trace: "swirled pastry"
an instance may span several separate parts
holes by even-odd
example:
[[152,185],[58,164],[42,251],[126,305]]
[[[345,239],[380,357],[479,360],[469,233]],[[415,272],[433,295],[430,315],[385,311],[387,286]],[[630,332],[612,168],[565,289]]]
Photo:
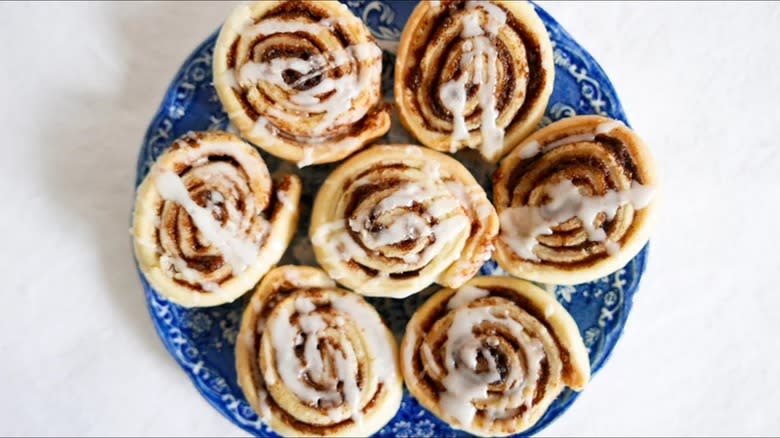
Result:
[[655,166],[648,150],[638,136],[621,122],[599,116],[576,116],[556,122],[536,132],[516,147],[501,163],[494,176],[494,203],[500,215],[501,231],[497,244],[496,259],[507,272],[519,277],[547,283],[570,284],[590,281],[619,269],[638,253],[647,241],[655,211],[654,193],[658,184]]
[[171,300],[183,306],[213,306],[232,301],[251,289],[282,255],[290,241],[297,222],[301,183],[296,175],[281,175],[273,181],[258,151],[234,135],[224,132],[192,132],[177,140],[157,160],[137,191],[133,227],[135,253],[141,270],[154,289]]
[[231,121],[243,136],[265,150],[284,159],[296,162],[301,166],[338,161],[387,132],[390,124],[389,112],[381,102],[381,66],[382,53],[364,24],[344,5],[334,1],[258,1],[238,6],[222,27],[214,50],[213,69],[214,83],[220,99]]
[[384,145],[372,147],[348,159],[329,175],[317,195],[313,208],[310,235],[317,260],[329,275],[342,284],[365,295],[376,296],[404,297],[417,292],[435,282],[456,288],[473,276],[491,255],[498,226],[496,213],[479,184],[458,161],[442,153],[412,145]]
[[445,1],[438,2],[423,1],[418,4],[404,28],[396,61],[394,94],[402,123],[422,144],[438,150],[454,152],[466,147],[477,149],[488,161],[496,161],[533,130],[541,118],[553,88],[554,70],[551,42],[542,22],[530,4],[524,1]]
[[566,386],[576,390],[582,390],[589,379],[590,369],[587,353],[574,320],[560,304],[543,290],[525,281],[508,277],[476,277],[457,290],[444,289],[436,293],[419,308],[407,325],[401,348],[401,367],[405,382],[411,393],[426,408],[455,427],[480,436],[505,436],[525,431],[539,420],[553,401]]
[[284,436],[369,436],[383,427],[394,415],[399,408],[402,396],[402,381],[398,369],[396,341],[375,310],[359,295],[337,288],[324,272],[313,267],[283,266],[270,271],[258,286],[244,313],[236,346],[236,361],[239,383],[248,401],[273,430]]

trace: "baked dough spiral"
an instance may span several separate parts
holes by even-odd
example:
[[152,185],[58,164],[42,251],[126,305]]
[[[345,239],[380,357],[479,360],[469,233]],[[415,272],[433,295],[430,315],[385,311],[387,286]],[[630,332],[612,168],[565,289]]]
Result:
[[480,267],[491,255],[498,226],[497,216],[484,191],[471,174],[456,160],[442,153],[412,145],[383,145],[372,147],[348,159],[329,175],[317,195],[313,208],[310,235],[317,260],[329,275],[342,284],[362,294],[372,296],[404,297],[417,292],[435,282],[456,288],[476,274]]
[[401,346],[401,367],[405,382],[411,393],[423,406],[453,426],[481,436],[505,436],[525,431],[539,420],[553,401],[566,386],[576,390],[582,390],[589,379],[590,367],[586,349],[574,320],[560,304],[543,290],[525,281],[508,277],[476,277],[457,290],[444,289],[436,293],[419,308],[409,322]]
[[245,310],[236,346],[236,363],[239,383],[248,401],[268,425],[283,436],[369,436],[383,427],[399,409],[402,396],[402,382],[398,366],[397,346],[395,339],[372,306],[359,295],[337,288],[324,272],[313,267],[283,266],[270,271],[260,283]]
[[303,166],[338,161],[387,132],[390,125],[389,111],[381,101],[381,51],[366,27],[345,5],[331,1],[258,1],[238,6],[222,27],[215,47],[213,63],[214,86],[231,121],[244,137],[270,153]]
[[256,285],[260,279],[281,257],[291,239],[297,223],[301,183],[296,175],[281,175],[273,181],[258,151],[231,133],[213,132],[191,132],[175,141],[157,160],[137,191],[133,225],[134,245],[139,267],[155,290],[178,304],[189,307],[213,306],[233,301]]
[[404,28],[396,62],[394,92],[401,120],[406,128],[424,145],[442,151],[454,152],[466,147],[476,149],[490,162],[496,161],[533,130],[541,119],[553,88],[554,76],[553,54],[549,35],[532,5],[524,1],[445,1],[438,2],[423,1],[418,4]]
[[572,284],[590,281],[616,271],[636,255],[647,241],[656,207],[654,196],[658,183],[655,166],[648,150],[638,136],[621,122],[600,116],[576,116],[556,122],[536,132],[521,143],[501,163],[494,176],[494,203],[500,215],[501,229],[495,257],[503,269],[515,276],[545,283]]

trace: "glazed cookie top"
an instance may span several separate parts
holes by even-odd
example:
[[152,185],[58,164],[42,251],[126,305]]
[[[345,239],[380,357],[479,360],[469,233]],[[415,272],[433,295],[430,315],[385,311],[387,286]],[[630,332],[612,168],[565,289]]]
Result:
[[381,101],[382,53],[365,25],[342,4],[328,1],[299,1],[293,2],[262,1],[238,6],[222,27],[214,52],[213,69],[215,87],[230,119],[243,136],[270,153],[303,166],[338,161],[387,132],[390,122],[386,107]]
[[531,5],[525,2],[477,1],[419,2],[404,29],[397,58],[395,77],[395,95],[403,125],[426,146],[442,151],[454,152],[463,148],[476,148],[488,161],[496,161],[520,140],[532,131],[541,118],[553,87],[554,71],[551,45],[547,31]]

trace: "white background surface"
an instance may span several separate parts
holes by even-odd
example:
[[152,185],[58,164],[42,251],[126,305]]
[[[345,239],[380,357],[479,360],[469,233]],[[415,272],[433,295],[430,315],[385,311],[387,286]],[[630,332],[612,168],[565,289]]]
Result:
[[[2,132],[0,164],[3,302],[0,331],[0,435],[18,435],[244,435],[203,400],[164,349],[153,330],[133,264],[128,230],[135,162],[142,136],[173,74],[190,51],[217,27],[232,6],[224,3],[0,4],[0,120]],[[544,5],[600,62],[617,87],[630,120],[651,147],[663,171],[665,190],[663,217],[652,239],[650,263],[625,333],[613,356],[572,408],[543,435],[764,435],[780,433],[780,292],[775,277],[780,270],[776,231],[780,209],[780,157],[778,137],[780,90],[780,3],[556,3]]]

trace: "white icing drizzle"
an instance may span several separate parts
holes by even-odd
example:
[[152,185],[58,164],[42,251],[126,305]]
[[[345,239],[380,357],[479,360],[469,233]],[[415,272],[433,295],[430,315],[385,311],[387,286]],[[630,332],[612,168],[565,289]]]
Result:
[[387,227],[378,232],[371,232],[365,227],[357,225],[358,221],[350,220],[350,225],[353,230],[360,233],[363,244],[370,249],[375,250],[387,245],[399,243],[406,240],[426,238],[431,235],[433,231],[425,219],[411,212],[407,212],[395,218],[393,222]]
[[608,254],[613,255],[619,252],[620,248],[619,244],[611,240],[605,238],[604,243],[607,250]]
[[313,162],[314,147],[307,146],[302,147],[303,157],[297,164],[298,167],[301,168],[311,165]]
[[422,202],[431,199],[437,195],[436,189],[431,185],[424,182],[409,182],[404,184],[396,190],[389,196],[381,200],[373,210],[373,213],[377,216],[400,207],[410,207],[416,202]]
[[250,133],[254,137],[272,137],[276,135],[276,129],[265,117],[259,116],[256,121]]
[[543,149],[537,140],[532,140],[522,147],[518,149],[517,155],[522,159],[528,159],[533,157],[539,153]]
[[[504,129],[496,124],[498,117],[496,95],[498,74],[497,69],[497,52],[489,37],[486,37],[481,24],[481,14],[477,11],[478,7],[487,12],[487,22],[485,27],[490,37],[495,37],[506,21],[506,14],[500,7],[488,2],[468,1],[466,7],[472,11],[464,15],[461,37],[469,39],[463,43],[463,56],[460,63],[463,70],[467,72],[473,62],[472,83],[479,84],[479,106],[481,110],[480,132],[482,137],[481,151],[487,157],[492,159],[500,152],[504,138]],[[466,107],[468,74],[464,73],[460,78],[445,82],[440,88],[439,97],[444,107],[452,114],[453,122],[450,151],[455,152],[460,141],[469,137],[469,131],[466,125],[464,112]]]
[[493,211],[492,205],[488,202],[478,202],[476,210],[477,216],[481,220],[486,220],[490,215]]
[[[269,385],[275,385],[277,381],[276,374],[271,372],[272,373],[264,373],[263,375],[265,382]],[[262,344],[263,346],[263,354],[267,357],[272,357],[273,351],[273,345]],[[257,326],[258,332],[259,334],[265,325],[265,320],[258,320]],[[300,345],[297,341],[294,345]],[[278,361],[278,355],[277,358]]]
[[[155,252],[159,252],[158,247],[156,243],[144,237],[135,237],[135,242],[142,247],[151,250]],[[132,228],[129,230],[131,235],[134,235],[134,231]]]
[[459,141],[468,138],[468,130],[465,121],[465,117],[464,113],[466,105],[466,85],[467,77],[464,73],[459,79],[445,82],[440,88],[439,93],[439,97],[444,107],[452,114],[453,120],[453,130],[451,136],[451,141],[450,152],[455,152]]
[[[296,300],[296,309],[300,316],[298,323],[305,338],[299,333],[296,333],[296,337],[294,341],[294,345],[299,345],[303,340],[304,344],[304,352],[305,368],[296,374],[300,375],[304,373],[309,374],[310,378],[315,381],[323,381],[328,377],[324,375],[325,366],[322,355],[319,350],[318,345],[318,334],[328,327],[321,315],[308,313],[316,309],[316,305],[307,299],[303,299],[305,304],[300,304],[301,298]],[[321,399],[330,400],[337,400],[338,396],[332,391],[328,391],[324,394],[317,390],[311,391],[313,389],[304,383],[307,392],[312,392],[316,395],[309,401],[315,403]]]
[[[353,59],[359,62],[374,60],[381,55],[381,51],[375,43],[360,43],[336,50],[313,56],[306,60],[298,58],[276,58],[264,63],[248,62],[240,68],[238,76],[240,85],[251,85],[261,80],[291,90],[309,80],[328,71],[351,63]],[[333,90],[327,86],[322,86],[322,82],[315,87],[290,97],[292,101],[305,106],[309,105],[314,108],[307,108],[314,111],[326,109],[316,105],[321,102],[317,95]],[[303,75],[291,84],[288,84],[284,79],[283,73],[287,70],[293,70]]]
[[294,204],[286,192],[282,190],[278,190],[277,193],[277,198],[284,208],[285,208],[289,210],[294,210]]
[[[543,346],[539,340],[524,336],[524,328],[519,322],[511,318],[497,315],[488,307],[467,307],[471,296],[479,298],[485,295],[478,290],[466,289],[462,294],[460,290],[451,298],[449,308],[455,308],[453,320],[447,332],[447,340],[444,346],[444,367],[447,374],[442,381],[445,391],[440,394],[440,407],[461,425],[468,425],[472,423],[477,410],[473,402],[487,398],[489,386],[501,378],[496,365],[496,359],[488,348],[472,333],[475,327],[485,322],[498,324],[506,329],[511,337],[519,343],[526,358],[526,370],[511,368],[505,379],[510,382],[509,389],[502,396],[506,405],[519,401],[531,405],[544,354]],[[477,358],[479,354],[484,358],[488,366],[487,372],[477,372]],[[502,406],[488,410],[489,417],[498,418],[502,413]],[[496,337],[489,337],[484,341],[490,346],[496,346],[500,343]],[[458,307],[452,306],[453,300],[457,303]]]
[[476,215],[476,218],[482,221],[486,220],[493,210],[492,206],[481,197],[480,191],[467,189],[460,181],[454,180],[450,180],[446,182],[447,187],[451,194],[456,197],[467,211],[472,212]]
[[344,394],[344,401],[351,413],[351,418],[359,424],[361,423],[362,419],[360,403],[360,390],[357,384],[356,376],[358,370],[357,359],[352,348],[347,348],[342,351],[338,351],[335,355],[335,364],[338,378],[342,383],[342,390]]
[[[366,257],[366,253],[360,245],[356,243],[350,234],[346,230],[347,221],[343,219],[321,225],[315,232],[312,238],[312,242],[316,245],[324,247],[330,253],[337,254],[338,258],[343,261],[349,260],[358,257]],[[340,278],[343,274],[339,272],[329,272],[334,279]]]
[[[259,299],[251,299],[251,304],[255,313],[259,313],[262,309],[263,305],[263,301]],[[260,330],[257,331],[260,332]]]
[[470,209],[472,203],[471,198],[464,185],[460,182],[456,180],[450,180],[445,183],[449,191],[454,197],[460,201],[464,208]]
[[224,202],[224,197],[219,192],[215,191],[211,191],[206,201],[206,206],[205,208],[214,214],[219,214],[220,210],[219,204]]
[[587,133],[577,134],[565,137],[545,145],[541,145],[538,141],[534,140],[529,142],[517,151],[517,155],[522,159],[528,159],[533,157],[540,153],[545,153],[558,147],[574,143],[581,142],[594,141],[597,135],[606,134],[619,127],[626,126],[618,120],[611,120],[599,124],[592,133]]
[[480,107],[482,110],[480,127],[482,138],[482,152],[489,158],[495,157],[503,145],[504,137],[504,129],[497,126],[496,122],[498,117],[498,113],[496,107],[497,102],[495,94],[497,83],[497,53],[489,39],[482,37],[475,39],[475,45],[478,55],[476,58],[475,71],[475,78],[482,78],[483,62],[482,52],[487,56],[487,81],[481,85],[479,91]]
[[478,219],[484,219],[490,214],[490,207],[484,203],[479,202],[479,195],[471,191],[467,190],[465,186],[460,181],[454,180],[448,180],[445,183],[449,192],[458,200],[466,212],[472,212],[476,214]]
[[[221,74],[222,80],[232,89],[239,89],[239,84],[235,76],[235,72],[231,69],[232,70],[227,70]],[[231,123],[228,127],[227,131],[230,132],[230,127],[236,128]],[[231,132],[234,133],[236,132]]]
[[550,303],[549,305],[548,303],[544,309],[544,317],[548,319],[554,315],[555,311],[555,307],[554,305]]
[[595,131],[596,134],[606,134],[617,128],[625,126],[621,121],[617,120],[610,120],[612,121],[605,122],[598,125]]
[[[281,308],[276,318],[272,319],[270,328],[272,335],[271,344],[276,356],[276,370],[285,385],[300,399],[313,405],[322,399],[329,399],[326,394],[308,385],[300,378],[303,373],[310,369],[316,368],[315,361],[322,365],[320,354],[314,355],[318,358],[309,357],[310,353],[306,348],[304,349],[307,363],[307,369],[303,368],[295,354],[296,338],[298,334],[297,329],[290,324],[291,312],[286,308]],[[304,325],[304,318],[300,318],[301,327],[308,336],[306,337],[316,341],[315,333],[305,332]],[[319,327],[313,318],[308,318],[306,327],[311,328]],[[270,378],[275,373],[265,373],[267,382],[272,385],[276,383]],[[322,324],[321,317],[317,316]]]
[[[322,352],[318,346],[319,336],[328,326],[323,317],[315,312],[317,306],[309,297],[297,296],[294,303],[295,312],[299,314],[298,322],[300,330],[290,324],[291,311],[285,307],[280,308],[270,328],[272,332],[271,344],[276,353],[276,370],[285,385],[301,400],[314,406],[321,400],[332,402],[343,402],[349,410],[351,418],[357,422],[361,422],[360,389],[357,384],[358,361],[351,344],[343,344],[339,350],[325,349],[334,356],[335,376],[341,384],[342,398],[337,389],[337,385],[327,389],[319,390],[306,384],[302,376],[307,373],[311,379],[317,381],[324,381],[328,378]],[[335,310],[350,317],[359,327],[366,340],[365,345],[373,356],[375,367],[374,372],[380,383],[396,377],[395,369],[381,364],[392,364],[395,358],[387,339],[382,321],[372,309],[351,295],[328,296],[328,301]],[[327,416],[333,420],[339,420],[339,408],[332,408],[327,411]],[[303,356],[305,365],[296,357],[295,347],[303,344]],[[335,318],[336,325],[340,326],[345,323],[343,315]],[[265,373],[273,379],[274,373]],[[342,337],[342,342],[348,342],[346,337]]]
[[422,151],[419,147],[410,145],[404,147],[404,152],[409,155],[417,156],[421,157],[423,155]]
[[[540,260],[532,250],[538,244],[537,235],[549,235],[553,233],[552,227],[575,217],[581,221],[591,241],[602,242],[607,239],[606,233],[602,228],[594,226],[594,221],[600,212],[604,212],[611,221],[621,205],[630,204],[636,209],[641,209],[647,206],[653,198],[654,188],[633,181],[629,189],[622,191],[611,190],[600,196],[585,196],[581,194],[579,188],[566,178],[553,185],[545,187],[545,191],[550,198],[549,202],[541,206],[520,206],[507,208],[500,215],[501,234],[504,242],[518,255],[529,260]],[[619,250],[619,244],[611,242],[615,245],[606,244],[608,252]]]
[[[383,283],[389,279],[389,274],[385,272],[380,271],[373,277],[364,282],[361,287],[366,290],[370,290],[376,287],[381,287]],[[413,261],[406,263],[411,263],[415,261],[414,257],[417,257],[416,253],[408,258]]]
[[453,238],[470,225],[469,220],[463,216],[459,215],[448,218],[433,227],[432,234],[436,236],[436,240],[425,248],[419,255],[419,259],[415,262],[418,264],[427,265],[447,244],[451,242]]
[[340,312],[349,315],[353,321],[359,324],[363,332],[367,339],[366,345],[369,346],[379,365],[376,370],[379,381],[387,381],[396,378],[396,367],[392,366],[381,366],[381,364],[393,364],[395,359],[393,352],[387,337],[387,333],[383,322],[376,311],[370,305],[366,305],[362,300],[355,295],[348,294],[330,298],[331,306]]
[[[409,183],[400,188],[390,196],[380,201],[372,211],[364,210],[356,217],[349,220],[349,226],[355,232],[360,234],[362,243],[371,250],[377,250],[383,246],[400,242],[409,239],[416,239],[425,238],[431,235],[437,236],[434,243],[426,247],[421,253],[404,255],[403,260],[407,263],[426,264],[448,243],[470,223],[464,216],[454,216],[446,219],[431,227],[424,219],[413,213],[405,213],[397,217],[391,225],[379,231],[373,232],[369,231],[370,219],[370,214],[379,215],[397,208],[410,206],[414,203],[433,198],[436,194],[432,187],[427,187],[419,184]],[[356,255],[365,257],[365,252],[352,238],[346,231],[339,230],[338,237],[332,236],[331,241],[336,240],[344,250],[340,251],[342,260],[348,260]],[[445,198],[433,204],[439,213],[447,208],[442,202],[449,202],[450,211],[456,206]],[[315,233],[315,238],[319,241],[320,228]]]
[[263,388],[258,388],[258,404],[260,408],[260,414],[261,418],[268,418],[270,414],[270,408],[267,403],[267,395],[268,397],[267,391]]
[[423,163],[422,171],[429,180],[435,181],[441,179],[441,166],[437,161],[433,160],[428,160]]
[[449,309],[456,309],[467,305],[471,302],[475,300],[489,295],[489,291],[472,285],[464,285],[456,291],[456,293],[449,299],[447,307]]
[[[352,100],[359,96],[360,92],[368,87],[373,75],[352,73],[335,78],[325,76],[324,72],[354,62],[375,61],[382,58],[381,49],[373,42],[355,44],[342,49],[314,56],[307,60],[296,58],[277,58],[264,63],[249,62],[243,65],[238,72],[238,82],[243,86],[250,86],[260,81],[268,82],[281,88],[290,94],[290,102],[297,106],[296,110],[309,114],[322,113],[323,117],[314,130],[314,134],[320,134],[333,125],[339,117],[350,112]],[[320,81],[313,87],[301,91],[294,88],[318,75],[323,75]],[[285,81],[283,73],[288,70],[293,70],[303,75],[291,85]],[[361,108],[342,123],[349,123],[358,120],[364,116],[369,108]],[[326,100],[320,97],[331,92],[332,93]],[[376,69],[374,62],[366,68]]]
[[586,133],[582,134],[579,134],[566,137],[545,145],[544,152],[554,149],[561,146],[579,142],[593,141],[595,138],[595,133]]
[[196,144],[198,141],[198,137],[194,131],[191,130],[186,133],[180,138],[175,141],[175,145],[180,148],[185,149],[192,149],[191,144],[186,141],[186,139],[193,140]]
[[305,314],[305,313],[309,313],[315,310],[316,306],[311,300],[304,297],[297,297],[295,301],[295,307],[297,312]]
[[290,269],[284,272],[284,277],[286,281],[294,285],[297,285],[301,283],[301,276],[299,271]]
[[481,18],[480,14],[475,12],[467,13],[463,18],[463,28],[461,34],[462,37],[467,38],[482,35],[483,31],[481,26],[480,19]]
[[213,217],[211,211],[198,205],[190,196],[188,191],[183,182],[178,175],[170,171],[163,171],[156,176],[155,181],[156,187],[163,199],[176,202],[184,208],[205,238],[218,249],[235,274],[241,273],[249,266],[255,262],[258,254],[258,248],[255,243],[244,239],[224,229],[220,225]]
[[429,205],[428,210],[431,216],[436,217],[441,217],[446,215],[446,214],[459,207],[462,204],[458,200],[447,197],[445,198],[441,198],[434,201]]
[[194,167],[200,166],[205,164],[209,161],[207,157],[200,157],[193,162],[192,165]]
[[492,35],[497,35],[500,29],[506,22],[506,12],[497,5],[487,1],[480,1],[470,0],[466,2],[466,9],[475,9],[480,7],[486,11],[488,15],[488,21],[485,27],[488,32]]

